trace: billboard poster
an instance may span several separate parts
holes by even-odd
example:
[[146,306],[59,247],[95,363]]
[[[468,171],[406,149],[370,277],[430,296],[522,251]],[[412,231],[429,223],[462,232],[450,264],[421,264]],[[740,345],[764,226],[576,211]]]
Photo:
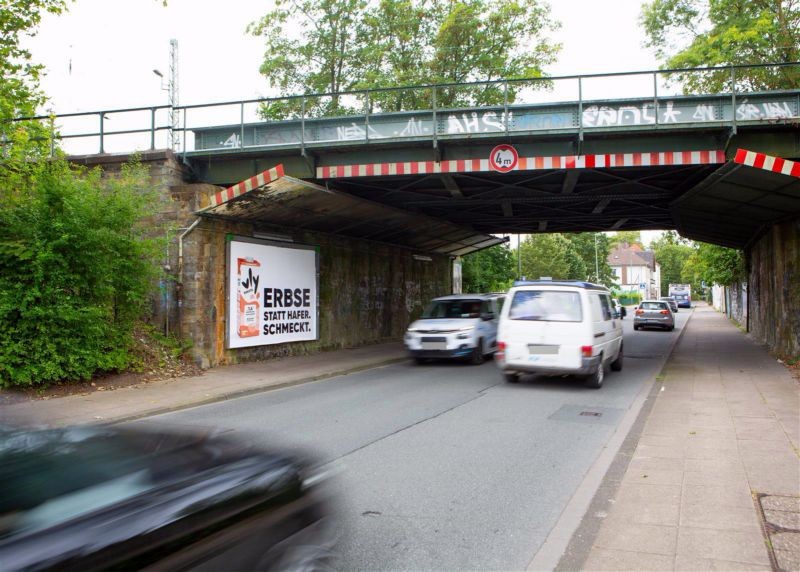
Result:
[[227,264],[227,348],[240,348],[318,339],[318,254],[314,246],[273,242],[243,237],[235,237],[228,241]]

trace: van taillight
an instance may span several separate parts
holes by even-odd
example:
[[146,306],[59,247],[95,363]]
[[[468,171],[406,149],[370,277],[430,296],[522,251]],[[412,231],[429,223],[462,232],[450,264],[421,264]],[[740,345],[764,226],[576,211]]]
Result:
[[592,357],[593,353],[593,346],[582,346],[581,349],[581,353],[583,357]]
[[497,348],[495,357],[498,358],[504,358],[504,356],[506,348],[506,343],[504,342],[498,342],[497,344]]

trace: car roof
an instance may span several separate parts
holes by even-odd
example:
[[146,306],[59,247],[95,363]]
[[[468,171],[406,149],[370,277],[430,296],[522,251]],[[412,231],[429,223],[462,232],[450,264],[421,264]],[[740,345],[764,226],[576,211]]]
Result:
[[454,294],[437,297],[433,298],[433,301],[462,300],[486,300],[500,296],[506,294]]
[[604,286],[584,281],[572,280],[520,280],[514,282],[513,287],[542,286],[546,286],[571,287],[608,292],[608,289]]
[[649,302],[658,303],[665,303],[665,301],[663,300],[649,299],[645,299],[647,300],[642,300],[641,303]]

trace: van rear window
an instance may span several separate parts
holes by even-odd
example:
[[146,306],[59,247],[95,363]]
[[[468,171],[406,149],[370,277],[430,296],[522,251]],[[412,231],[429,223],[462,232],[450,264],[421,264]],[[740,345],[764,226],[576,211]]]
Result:
[[548,290],[521,290],[514,294],[509,311],[509,319],[516,320],[543,321],[574,322],[582,322],[582,311],[579,294],[575,292]]

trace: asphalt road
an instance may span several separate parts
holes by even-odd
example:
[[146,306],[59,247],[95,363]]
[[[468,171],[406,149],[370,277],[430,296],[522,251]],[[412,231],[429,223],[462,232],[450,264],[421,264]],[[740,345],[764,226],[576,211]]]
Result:
[[339,568],[344,570],[499,569],[524,569],[537,552],[586,473],[645,383],[660,371],[671,346],[690,314],[685,310],[678,313],[675,332],[632,331],[632,313],[624,321],[626,355],[623,372],[608,372],[601,390],[586,389],[578,379],[526,377],[518,384],[506,384],[492,361],[479,366],[456,363],[437,363],[419,366],[409,362],[154,417],[140,422],[228,428],[267,442],[310,451],[327,467],[337,469],[331,485],[336,494],[336,515],[340,523]]

